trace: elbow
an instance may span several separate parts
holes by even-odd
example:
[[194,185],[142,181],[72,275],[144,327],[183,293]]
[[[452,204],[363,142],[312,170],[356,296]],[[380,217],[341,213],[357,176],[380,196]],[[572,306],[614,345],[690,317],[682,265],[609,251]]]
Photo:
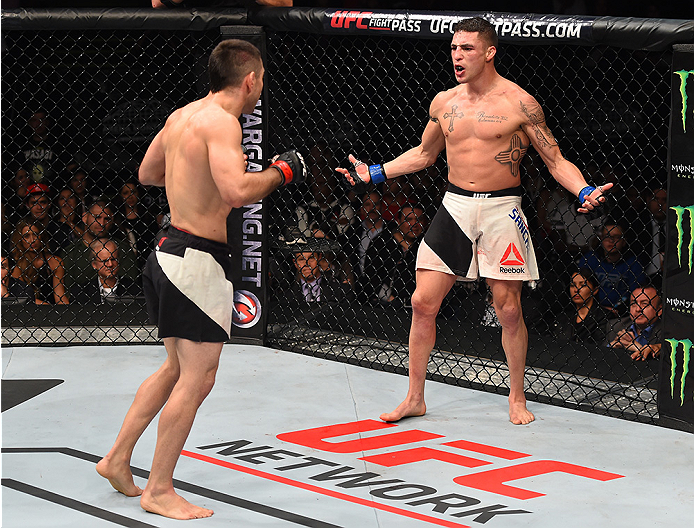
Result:
[[239,193],[226,192],[221,194],[221,198],[226,204],[232,208],[238,208],[242,207],[247,204],[243,196]]
[[165,178],[165,173],[156,174],[151,171],[146,169],[143,165],[140,165],[138,172],[138,179],[142,185],[146,185],[163,186]]
[[419,165],[418,170],[422,170],[427,168],[434,164],[437,160],[439,153],[431,150],[427,150],[421,149],[419,153]]

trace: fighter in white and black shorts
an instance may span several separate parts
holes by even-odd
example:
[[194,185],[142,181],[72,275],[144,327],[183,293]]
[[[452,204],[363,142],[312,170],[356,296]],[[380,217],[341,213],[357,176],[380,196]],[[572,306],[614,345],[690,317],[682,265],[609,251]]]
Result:
[[428,269],[458,275],[460,280],[475,280],[480,276],[487,278],[506,280],[538,280],[539,275],[533,247],[525,217],[521,210],[521,188],[517,187],[496,191],[477,193],[465,190],[450,183],[446,194],[419,248],[416,269]]
[[199,237],[171,226],[166,236],[161,239],[155,251],[150,254],[146,263],[143,278],[143,285],[150,322],[157,325],[159,338],[178,337],[197,342],[225,342],[230,338],[233,306],[233,288],[231,280],[231,250],[229,245]]

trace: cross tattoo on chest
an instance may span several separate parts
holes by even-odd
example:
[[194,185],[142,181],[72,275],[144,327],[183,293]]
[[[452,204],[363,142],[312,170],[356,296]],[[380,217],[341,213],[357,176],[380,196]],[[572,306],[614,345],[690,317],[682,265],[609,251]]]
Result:
[[455,118],[460,118],[464,117],[463,111],[456,113],[458,106],[456,105],[452,105],[451,112],[444,113],[444,119],[450,118],[450,122],[448,128],[449,132],[452,132],[454,129],[454,122]]

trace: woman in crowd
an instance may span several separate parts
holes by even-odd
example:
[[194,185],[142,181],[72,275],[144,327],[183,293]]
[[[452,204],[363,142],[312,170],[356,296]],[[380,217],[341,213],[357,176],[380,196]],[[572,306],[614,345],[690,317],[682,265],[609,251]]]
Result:
[[37,304],[69,304],[64,280],[65,276],[65,270],[61,257],[50,254],[42,238],[40,227],[30,220],[25,219],[19,222],[11,238],[11,254],[15,262],[11,275],[32,287]]
[[604,340],[607,332],[608,315],[605,309],[601,306],[596,297],[600,282],[589,268],[572,271],[569,286],[569,293],[571,304],[569,308],[557,318],[555,335],[565,337],[573,341],[585,343],[601,344]]

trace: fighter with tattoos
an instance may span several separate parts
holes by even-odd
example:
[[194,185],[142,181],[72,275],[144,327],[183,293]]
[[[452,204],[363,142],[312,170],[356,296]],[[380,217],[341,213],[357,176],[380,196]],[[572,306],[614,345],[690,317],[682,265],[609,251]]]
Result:
[[497,73],[494,63],[498,40],[494,27],[482,17],[463,19],[455,25],[451,46],[452,63],[457,86],[436,95],[430,106],[430,118],[424,130],[420,144],[387,163],[368,166],[350,154],[353,169],[337,168],[352,184],[359,181],[379,183],[387,179],[418,172],[433,164],[445,148],[449,168],[447,193],[420,246],[417,259],[417,285],[411,301],[413,311],[409,340],[409,390],[405,399],[393,412],[380,415],[383,421],[396,421],[404,417],[423,415],[426,411],[424,391],[428,360],[436,338],[436,317],[443,299],[457,280],[475,280],[480,276],[485,278],[493,295],[495,309],[502,328],[502,342],[510,373],[509,416],[513,424],[528,424],[535,416],[527,409],[524,391],[524,374],[528,337],[521,310],[521,288],[523,281],[539,279],[535,257],[525,218],[521,210],[520,164],[530,144],[537,150],[554,178],[578,197],[578,211],[586,213],[604,202],[603,192],[613,187],[610,183],[596,188],[588,185],[578,168],[562,156],[556,140],[547,126],[542,108],[532,96],[516,84]]

